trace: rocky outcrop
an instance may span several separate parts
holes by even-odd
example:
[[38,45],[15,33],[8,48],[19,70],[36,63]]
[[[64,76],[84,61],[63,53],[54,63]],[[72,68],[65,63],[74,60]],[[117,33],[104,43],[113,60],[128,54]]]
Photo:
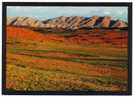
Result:
[[44,28],[57,28],[76,30],[82,28],[88,28],[86,29],[90,28],[88,29],[93,28],[126,28],[128,27],[126,23],[126,22],[119,20],[121,21],[117,20],[118,21],[114,20],[111,20],[113,19],[109,16],[99,17],[100,16],[86,17],[87,18],[80,16],[71,16],[69,17],[65,16],[61,16],[56,18],[50,19],[49,20],[42,22],[45,24]]
[[128,27],[127,23],[124,22],[120,20],[116,21],[112,26],[112,28],[119,28]]
[[81,27],[79,28],[94,28],[95,22],[96,24],[97,19],[99,19],[99,17],[98,16],[94,16],[90,18],[86,18],[81,24]]
[[104,28],[109,28],[110,27],[111,17],[109,16],[104,16],[106,17],[102,17],[100,22],[99,22],[97,26],[101,28],[101,27]]
[[49,19],[44,21],[40,21],[29,17],[7,17],[7,25],[17,26],[21,26],[37,28],[44,29],[54,29],[71,30],[75,30],[83,28],[84,30],[84,28],[88,29],[95,28],[126,28],[128,27],[127,23],[121,20],[111,20],[113,19],[109,16],[100,17],[98,16],[89,17],[77,16],[59,16],[61,17],[52,18],[54,19]]
[[7,20],[7,25],[20,26],[30,27],[39,28],[44,27],[44,25],[41,21],[34,19],[30,17],[8,17]]
[[47,20],[47,24],[44,20],[45,24],[44,22],[45,26],[45,28],[56,28],[69,29],[78,29],[80,27],[80,23],[84,20],[84,17],[78,16],[72,16],[68,17],[64,16],[60,16],[60,17],[55,18],[48,21]]

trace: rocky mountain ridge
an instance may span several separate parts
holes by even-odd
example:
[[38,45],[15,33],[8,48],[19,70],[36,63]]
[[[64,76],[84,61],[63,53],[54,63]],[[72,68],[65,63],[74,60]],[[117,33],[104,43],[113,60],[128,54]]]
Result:
[[119,20],[111,20],[113,19],[109,16],[100,17],[98,16],[87,17],[79,16],[62,16],[58,17],[42,21],[29,17],[7,17],[7,22],[5,23],[9,26],[14,26],[25,27],[29,27],[43,29],[60,29],[71,30],[84,29],[101,28],[115,28],[120,29],[129,27],[128,26],[128,25],[125,21]]

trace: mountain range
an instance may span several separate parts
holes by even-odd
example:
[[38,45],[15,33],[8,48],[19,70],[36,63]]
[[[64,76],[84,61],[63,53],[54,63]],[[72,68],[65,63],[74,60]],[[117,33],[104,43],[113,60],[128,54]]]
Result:
[[104,17],[96,16],[89,17],[75,16],[62,16],[50,19],[45,20],[41,21],[43,20],[39,20],[29,17],[22,17],[18,16],[20,17],[7,17],[7,23],[6,21],[7,26],[14,26],[25,27],[41,29],[58,29],[69,30],[86,29],[101,28],[99,29],[104,28],[108,28],[112,29],[110,28],[119,29],[124,29],[125,27],[125,30],[128,26],[127,22],[120,20],[114,20],[109,16],[102,16]]

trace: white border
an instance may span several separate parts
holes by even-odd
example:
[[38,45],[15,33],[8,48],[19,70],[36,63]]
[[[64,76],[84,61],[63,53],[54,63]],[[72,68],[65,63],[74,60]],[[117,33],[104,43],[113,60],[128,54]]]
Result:
[[[24,100],[26,99],[31,100],[29,99],[34,100],[82,100],[80,99],[87,100],[102,100],[100,99],[105,100],[115,100],[113,99],[118,100],[134,100],[134,96],[90,96],[92,95],[88,96],[51,96],[53,95],[47,96],[18,96],[20,95],[16,96],[9,96],[1,95],[1,83],[3,82],[0,82],[0,100]],[[14,1],[19,2],[134,2],[134,0],[1,0],[0,5],[1,6],[0,9],[0,15],[1,13],[0,18],[1,21],[0,26],[1,26],[0,29],[1,34],[0,35],[0,48],[1,46],[0,51],[0,70],[1,68],[2,70],[2,65],[1,60],[2,62],[2,55],[1,57],[2,53],[2,2],[16,2]],[[1,72],[0,75],[0,80],[2,80],[1,77]],[[134,46],[134,40],[133,42],[133,48]],[[133,84],[134,82],[134,76],[133,78]],[[133,28],[134,30],[134,26],[133,24]],[[134,69],[133,67],[133,71],[134,73]],[[133,12],[134,14],[134,9]],[[134,39],[134,34],[133,37]],[[134,63],[134,58],[133,60]],[[134,55],[132,56],[134,57]],[[2,72],[1,70],[0,71]]]

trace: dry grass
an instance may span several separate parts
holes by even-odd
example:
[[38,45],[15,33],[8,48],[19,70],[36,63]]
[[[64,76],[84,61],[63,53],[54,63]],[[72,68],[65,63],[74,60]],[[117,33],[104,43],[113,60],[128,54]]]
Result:
[[[50,34],[44,35],[37,32],[33,32],[32,30],[23,28],[14,28],[10,27],[12,28],[7,28],[8,33],[7,38],[7,76],[6,78],[7,82],[7,89],[15,90],[44,91],[44,90],[49,91],[55,91],[59,90],[66,91],[78,90],[87,91],[127,91],[127,80],[128,76],[127,63],[127,48],[122,48],[116,47],[110,44],[104,46],[96,44],[90,45],[82,43],[68,42],[73,39],[71,39],[68,41],[64,40],[65,38],[53,34],[49,35]],[[111,39],[117,37],[112,35]]]
[[35,69],[28,68],[24,68],[20,66],[17,66],[10,64],[8,65],[7,66],[7,85],[6,85],[8,89],[21,90],[26,90],[31,91],[29,90],[36,91],[44,91],[42,90],[51,91],[59,91],[57,90],[64,91],[80,90],[87,91],[120,91],[125,91],[126,89],[127,88],[123,86],[127,83],[124,81],[123,80],[124,84],[122,85],[118,85],[121,83],[117,82],[113,83],[113,80],[111,80],[108,84],[104,78],[101,82],[101,79],[95,77],[91,77],[87,76],[74,74],[62,72],[56,71],[50,71]]

